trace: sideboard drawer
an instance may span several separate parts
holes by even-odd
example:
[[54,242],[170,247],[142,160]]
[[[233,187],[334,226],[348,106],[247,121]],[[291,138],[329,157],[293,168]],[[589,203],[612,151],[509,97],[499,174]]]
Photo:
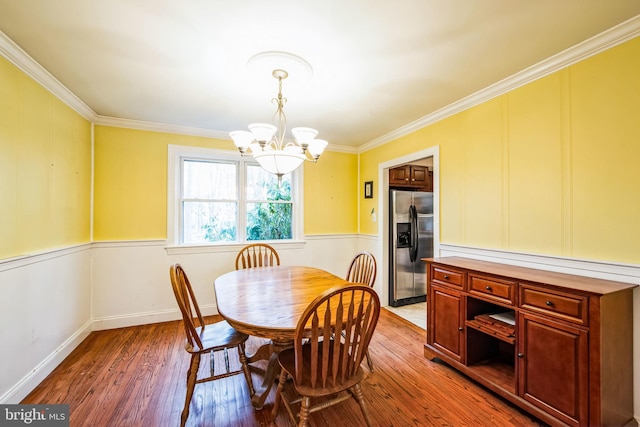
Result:
[[515,305],[516,283],[496,278],[473,275],[469,275],[469,293],[491,299],[506,304]]
[[464,273],[453,270],[445,269],[435,266],[433,266],[431,272],[432,270],[432,276],[431,280],[440,284],[447,285],[459,289],[463,289],[464,283]]
[[520,284],[520,307],[526,309],[542,313],[565,320],[584,325],[588,325],[588,297],[576,294],[569,294],[550,290],[526,284]]

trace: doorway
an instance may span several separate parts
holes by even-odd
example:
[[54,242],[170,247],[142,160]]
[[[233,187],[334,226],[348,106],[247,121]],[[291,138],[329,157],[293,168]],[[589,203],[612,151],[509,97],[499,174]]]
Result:
[[[422,327],[426,326],[426,303],[412,304],[404,307],[389,307],[389,276],[390,272],[389,257],[389,249],[391,244],[388,231],[390,226],[389,205],[389,169],[411,163],[430,163],[433,174],[433,257],[439,256],[440,229],[439,224],[440,211],[439,206],[439,147],[436,146],[381,163],[378,169],[378,177],[380,184],[380,197],[378,201],[378,211],[380,215],[378,223],[378,234],[381,238],[378,259],[382,260],[380,276],[382,280],[380,296],[384,306],[410,321]],[[421,316],[424,322],[418,321]]]

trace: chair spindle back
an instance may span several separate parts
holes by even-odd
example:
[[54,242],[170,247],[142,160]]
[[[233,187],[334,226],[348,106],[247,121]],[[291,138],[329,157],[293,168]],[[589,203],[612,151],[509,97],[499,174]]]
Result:
[[[294,381],[301,382],[304,375],[310,375],[310,383],[313,388],[337,387],[350,379],[356,374],[365,355],[379,317],[380,303],[378,296],[370,287],[360,284],[335,287],[316,298],[304,312],[297,325],[294,344],[295,366]],[[311,350],[311,358],[306,357],[303,353],[303,344],[308,339]]]
[[262,243],[246,245],[237,255],[235,265],[236,270],[250,268],[280,265],[280,260],[277,251],[270,245]]

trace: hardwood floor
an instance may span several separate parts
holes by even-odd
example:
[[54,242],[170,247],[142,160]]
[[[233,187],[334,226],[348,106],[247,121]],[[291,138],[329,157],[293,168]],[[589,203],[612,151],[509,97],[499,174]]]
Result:
[[[161,427],[178,425],[185,397],[186,373],[190,358],[183,348],[183,329],[180,321],[94,332],[21,403],[70,404],[70,426],[128,426]],[[424,330],[384,309],[369,349],[377,371],[365,377],[363,389],[375,426],[539,426],[543,424],[442,363],[432,362],[423,357]],[[213,382],[196,385],[188,422],[188,426],[265,426],[269,424],[275,393],[274,386],[262,411],[255,411],[251,405],[247,387],[242,374]],[[364,421],[355,400],[351,399],[311,415],[311,426],[364,426]],[[282,408],[276,420],[278,426],[292,425]],[[252,336],[247,345],[250,354],[261,342]],[[258,383],[260,377],[258,371],[254,375],[254,384]],[[233,352],[229,358],[237,363]],[[201,368],[209,368],[204,360]]]

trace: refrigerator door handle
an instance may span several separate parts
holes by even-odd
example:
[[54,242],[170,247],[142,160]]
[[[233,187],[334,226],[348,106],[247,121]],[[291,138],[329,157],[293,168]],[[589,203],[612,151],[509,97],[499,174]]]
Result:
[[411,232],[411,237],[410,260],[411,262],[415,262],[417,257],[418,251],[418,243],[419,239],[418,232],[418,219],[417,210],[415,206],[411,205],[409,209],[410,210]]

